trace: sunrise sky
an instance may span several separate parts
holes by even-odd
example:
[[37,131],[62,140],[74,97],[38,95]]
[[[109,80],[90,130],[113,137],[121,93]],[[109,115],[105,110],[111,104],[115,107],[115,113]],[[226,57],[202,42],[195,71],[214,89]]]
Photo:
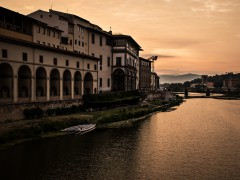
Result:
[[[187,73],[210,74],[230,72],[240,72],[240,0],[53,0],[53,9],[74,14],[84,18],[108,31],[112,27],[113,33],[121,33],[130,35],[141,45],[144,50],[140,55],[147,57],[154,55],[159,55],[160,57],[155,65],[155,71],[159,74],[180,74]],[[38,9],[47,10],[51,7],[51,0],[1,0],[0,5],[23,14],[27,14]]]

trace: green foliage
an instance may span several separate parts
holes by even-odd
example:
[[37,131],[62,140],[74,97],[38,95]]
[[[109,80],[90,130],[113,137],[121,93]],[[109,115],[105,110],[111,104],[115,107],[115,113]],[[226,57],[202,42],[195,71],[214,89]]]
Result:
[[25,109],[24,112],[23,112],[26,119],[33,119],[42,118],[44,114],[44,112],[41,108],[37,107],[38,108]]
[[49,109],[44,112],[41,108],[35,108],[25,109],[24,111],[24,115],[25,119],[39,119],[45,116],[49,116],[64,115],[74,114],[77,113],[82,112],[84,111],[83,106],[74,106],[74,105],[70,107],[57,108],[53,108]]
[[132,91],[128,92],[112,92],[101,94],[84,95],[83,97],[84,105],[85,108],[108,108],[115,107],[121,105],[130,105],[137,104],[142,96],[143,95],[138,92],[140,91]]

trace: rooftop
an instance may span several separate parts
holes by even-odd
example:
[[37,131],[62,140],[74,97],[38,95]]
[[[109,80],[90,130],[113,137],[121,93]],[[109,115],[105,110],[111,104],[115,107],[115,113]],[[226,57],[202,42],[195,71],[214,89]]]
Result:
[[139,49],[139,50],[143,50],[139,44],[131,37],[133,36],[121,34],[113,34],[114,39],[115,38],[116,38],[120,39],[118,38],[123,39],[127,39],[134,43]]

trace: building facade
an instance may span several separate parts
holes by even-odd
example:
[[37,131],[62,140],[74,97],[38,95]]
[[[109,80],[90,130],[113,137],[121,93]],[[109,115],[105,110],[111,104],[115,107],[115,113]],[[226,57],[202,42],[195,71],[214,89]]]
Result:
[[125,35],[113,35],[113,51],[112,80],[112,90],[115,91],[132,91],[138,89],[139,89],[139,51],[142,50],[141,47],[137,43],[131,36]]
[[240,88],[240,79],[238,78],[231,78],[223,80],[223,89],[227,91],[228,90],[234,91],[238,90],[239,92]]
[[98,26],[82,18],[75,15],[52,10],[46,11],[38,10],[26,16],[4,8],[0,7],[1,16],[0,19],[0,103],[44,102],[81,99],[83,94],[94,94],[111,91],[131,91],[140,89],[146,91],[156,89],[159,85],[159,80],[156,74],[151,73],[151,62],[143,58],[139,58],[139,52],[143,50],[140,45],[130,36],[121,34],[115,35],[111,32],[107,32],[103,30]]
[[[75,15],[61,12],[52,10],[49,10],[49,12],[39,10],[27,15],[30,17],[47,24],[52,27],[56,27],[62,31],[60,47],[62,49],[99,58],[98,69],[98,90],[100,93],[104,91],[111,91],[112,57],[112,34],[103,30],[98,26],[89,22],[89,21]],[[42,41],[39,43],[43,43]]]
[[150,91],[151,89],[151,66],[152,62],[150,60],[143,58],[140,57],[139,60],[139,89],[142,91]]
[[70,100],[80,98],[82,94],[97,93],[98,91],[98,71],[97,66],[99,58],[93,57],[86,54],[82,54],[60,48],[62,30],[55,27],[51,27],[46,24],[29,17],[20,14],[1,7],[0,32],[0,103],[17,103],[50,101],[63,100]]
[[155,91],[160,89],[160,79],[158,75],[154,72],[151,72],[151,91]]

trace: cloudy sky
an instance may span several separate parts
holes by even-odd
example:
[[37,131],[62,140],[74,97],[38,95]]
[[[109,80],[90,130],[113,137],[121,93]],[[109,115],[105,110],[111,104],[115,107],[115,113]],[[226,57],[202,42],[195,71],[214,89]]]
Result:
[[27,14],[38,9],[48,10],[51,6],[51,1],[53,1],[53,9],[71,13],[78,15],[96,24],[100,25],[103,29],[108,31],[111,26],[114,33],[122,33],[132,35],[139,43],[144,50],[141,55],[147,57],[153,55],[159,55],[159,58],[155,65],[155,70],[160,74],[176,74],[189,73],[210,74],[230,72],[240,72],[240,0],[1,0],[0,5],[21,13]]

